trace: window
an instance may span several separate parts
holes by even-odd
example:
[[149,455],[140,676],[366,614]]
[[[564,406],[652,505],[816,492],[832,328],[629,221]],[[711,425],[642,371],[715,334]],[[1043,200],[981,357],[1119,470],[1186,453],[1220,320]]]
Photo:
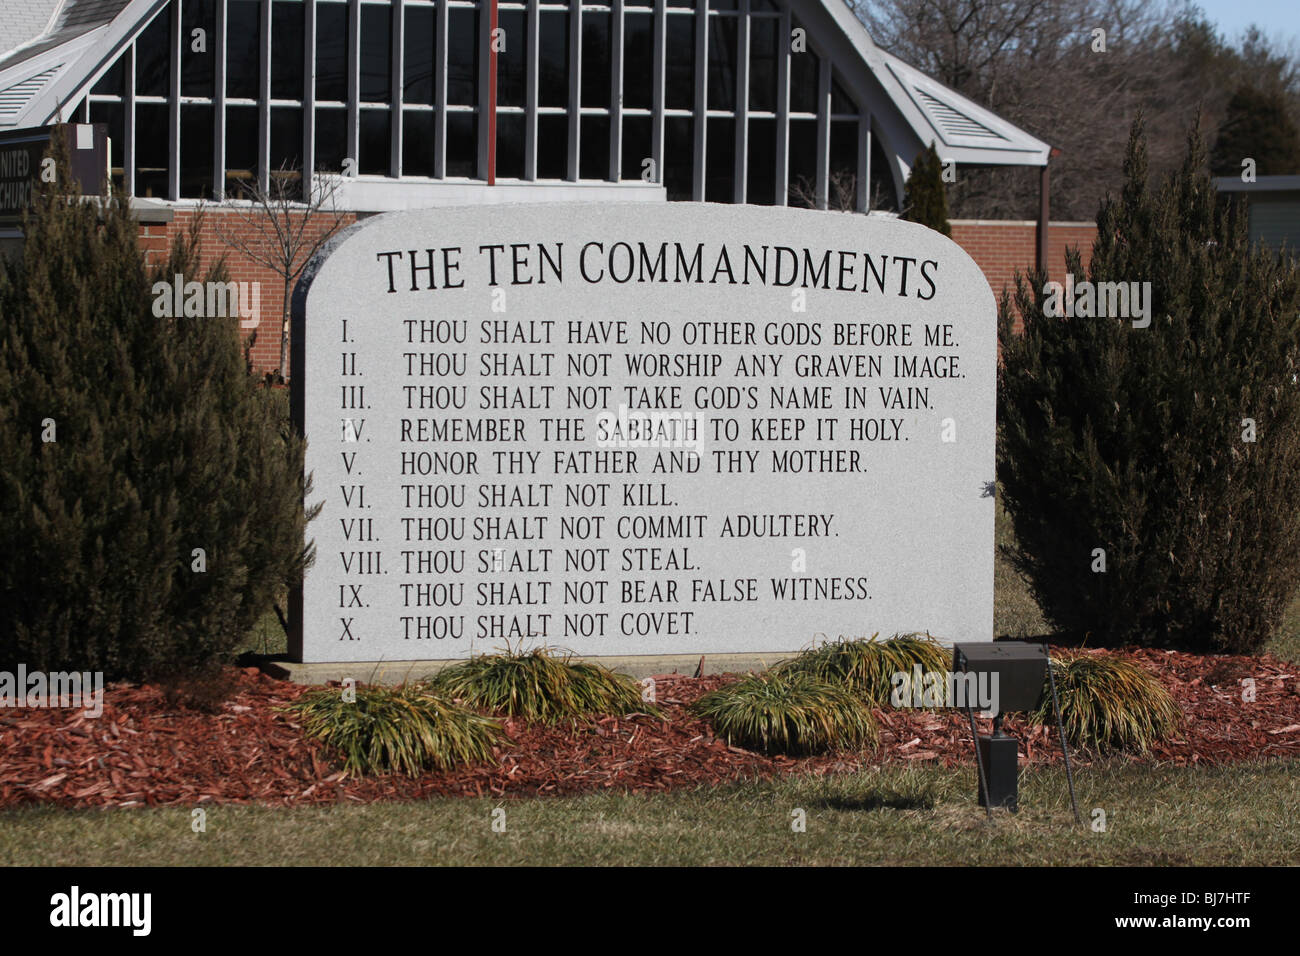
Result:
[[304,45],[305,13],[303,3],[277,0],[272,5],[271,45],[274,52],[270,64],[272,99],[301,101],[304,96]]
[[705,200],[712,202],[733,202],[735,191],[735,122],[734,118],[710,117],[707,123],[707,139]]
[[538,103],[543,107],[566,107],[568,100],[568,63],[569,17],[567,13],[542,9],[539,27]]
[[[527,70],[527,32],[525,11],[500,10],[498,20],[499,28],[504,31],[502,38],[504,46],[498,55],[497,103],[499,107],[524,107],[526,102]],[[518,127],[522,136],[522,118]]]
[[360,137],[359,141],[358,172],[363,175],[388,175],[390,166],[391,113],[384,109],[362,109],[360,113],[359,125]]
[[622,106],[626,109],[650,109],[652,105],[652,94],[654,75],[654,29],[651,15],[634,12],[625,13],[624,26],[623,70],[624,74]]
[[169,130],[168,108],[166,104],[136,103],[136,196],[164,199],[168,198]]
[[240,183],[254,180],[259,172],[258,154],[258,111],[255,106],[234,105],[226,107],[226,195],[240,196]]
[[708,61],[708,110],[736,111],[736,81],[737,23],[735,18],[715,16],[710,18]]
[[180,178],[179,189],[181,197],[206,199],[212,197],[214,192],[213,166],[213,149],[214,111],[211,104],[185,104],[180,107]]
[[581,106],[608,109],[610,104],[611,86],[610,41],[610,14],[600,9],[585,8],[582,13]]
[[260,55],[260,4],[254,0],[229,0],[227,14],[226,45],[226,95],[231,98],[254,100],[259,97]]
[[135,81],[137,97],[168,97],[170,90],[168,65],[169,61],[171,6],[159,13],[140,35],[136,42],[136,74]]
[[403,113],[402,164],[403,174],[407,176],[430,177],[435,176],[435,114],[430,110],[408,110]]
[[362,5],[360,12],[360,101],[370,103],[388,103],[391,98],[391,28],[392,12],[390,6]]
[[748,135],[747,178],[745,201],[750,204],[771,205],[776,203],[776,120],[769,118],[751,118],[749,122]]
[[450,177],[471,178],[477,175],[477,116],[471,112],[449,112],[447,117],[446,148],[446,175]]
[[447,86],[447,104],[476,106],[478,94],[478,11],[474,9],[451,8],[448,17]]
[[345,109],[340,107],[317,107],[315,115],[315,132],[314,141],[315,169],[335,173],[343,172],[344,159],[348,157],[347,130],[347,117]]
[[[667,0],[660,14],[651,0],[572,2],[500,0],[494,168],[501,179],[641,181],[655,159],[654,177],[674,200],[866,207],[869,199],[894,202],[892,168],[873,139],[870,164],[861,155],[871,117],[840,73],[810,41],[806,51],[790,51],[787,30],[803,25],[771,0]],[[314,0],[225,0],[224,50],[219,43],[220,0],[170,0],[92,87],[84,115],[109,126],[111,175],[116,186],[146,197],[203,198],[228,194],[238,183],[311,162],[315,170],[339,173],[350,158],[362,176],[480,179],[487,141],[485,17],[483,0]],[[172,101],[178,57],[181,101]],[[215,87],[223,61],[225,90]],[[305,31],[314,18],[314,41]],[[707,113],[696,115],[700,96]]]
[[543,114],[538,117],[537,152],[537,175],[539,179],[564,179],[567,174],[567,155],[568,117],[564,114]]
[[347,71],[348,8],[340,3],[317,2],[316,11],[316,72],[315,95],[318,101],[346,101],[348,94]]
[[405,10],[403,73],[403,99],[406,104],[418,104],[431,106],[435,105],[435,68],[436,20],[433,7],[410,7]]
[[211,99],[214,93],[215,67],[218,52],[216,44],[216,0],[185,0],[182,7],[181,50],[181,92],[183,96]]

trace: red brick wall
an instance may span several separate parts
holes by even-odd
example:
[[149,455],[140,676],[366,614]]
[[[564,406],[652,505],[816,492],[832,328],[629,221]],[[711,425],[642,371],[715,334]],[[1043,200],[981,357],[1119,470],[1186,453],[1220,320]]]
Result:
[[[957,220],[951,222],[952,238],[969,253],[983,271],[996,296],[1000,296],[1004,286],[1014,292],[1014,276],[1017,269],[1023,274],[1036,265],[1037,231],[1036,223],[1028,221]],[[1078,247],[1085,270],[1090,260],[1092,244],[1097,235],[1095,223],[1052,222],[1049,227],[1048,239],[1049,253],[1047,267],[1050,278],[1059,279],[1064,273],[1064,258],[1067,247]]]
[[[269,254],[272,247],[256,229],[247,226],[239,212],[207,207],[204,211],[200,239],[201,262],[204,269],[212,262],[224,255],[231,281],[259,283],[260,322],[251,356],[258,371],[274,371],[279,367],[280,353],[279,323],[284,299],[282,278],[273,270],[256,262],[237,248],[233,248],[223,236],[244,236],[257,249]],[[167,224],[142,224],[140,228],[140,245],[148,263],[164,261],[174,237],[179,234],[187,234],[196,215],[196,209],[173,207],[174,219]],[[323,214],[308,224],[305,235],[315,238],[335,222],[333,215]],[[350,213],[343,219],[342,228],[354,222],[356,217]],[[187,276],[187,281],[202,276]]]

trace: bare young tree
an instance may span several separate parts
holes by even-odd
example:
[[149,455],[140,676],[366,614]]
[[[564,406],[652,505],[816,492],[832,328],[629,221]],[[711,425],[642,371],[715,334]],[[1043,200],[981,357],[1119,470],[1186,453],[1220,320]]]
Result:
[[[856,175],[844,170],[831,170],[827,182],[827,209],[833,211],[853,212],[857,210],[856,195],[858,180]],[[818,208],[816,181],[808,176],[800,176],[789,186],[788,203],[791,207]],[[893,209],[893,201],[882,182],[874,181],[868,200],[868,210]]]
[[310,187],[304,194],[302,170],[288,166],[282,167],[268,176],[265,188],[255,179],[241,181],[238,194],[223,204],[225,214],[213,217],[214,231],[224,244],[279,276],[283,284],[278,375],[284,380],[288,352],[290,299],[293,286],[309,261],[345,223],[347,214],[338,208],[336,200],[341,179],[318,173],[310,178]]

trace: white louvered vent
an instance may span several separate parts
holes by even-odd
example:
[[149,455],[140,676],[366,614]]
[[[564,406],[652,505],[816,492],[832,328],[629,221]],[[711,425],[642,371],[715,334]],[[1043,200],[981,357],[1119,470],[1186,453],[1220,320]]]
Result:
[[950,135],[1004,140],[1004,137],[923,90],[915,89],[930,116],[935,120],[943,132]]
[[0,91],[0,119],[11,119],[17,116],[58,72],[64,64],[58,64]]

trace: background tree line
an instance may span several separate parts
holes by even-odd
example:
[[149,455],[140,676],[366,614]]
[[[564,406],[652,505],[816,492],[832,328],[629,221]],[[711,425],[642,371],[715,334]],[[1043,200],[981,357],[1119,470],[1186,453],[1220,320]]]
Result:
[[[1193,4],[1136,0],[848,0],[879,46],[1062,151],[1052,162],[1052,214],[1057,220],[1092,220],[1103,196],[1120,182],[1130,123],[1141,113],[1145,118],[1150,170],[1157,176],[1174,170],[1182,159],[1188,125],[1198,115],[1212,147],[1208,161],[1215,175],[1237,175],[1244,157],[1255,158],[1257,175],[1300,174],[1300,55],[1256,26],[1234,39],[1225,38]],[[1037,169],[963,167],[947,191],[953,218],[1033,218],[1037,212]],[[1101,52],[1095,30],[1106,31]]]

